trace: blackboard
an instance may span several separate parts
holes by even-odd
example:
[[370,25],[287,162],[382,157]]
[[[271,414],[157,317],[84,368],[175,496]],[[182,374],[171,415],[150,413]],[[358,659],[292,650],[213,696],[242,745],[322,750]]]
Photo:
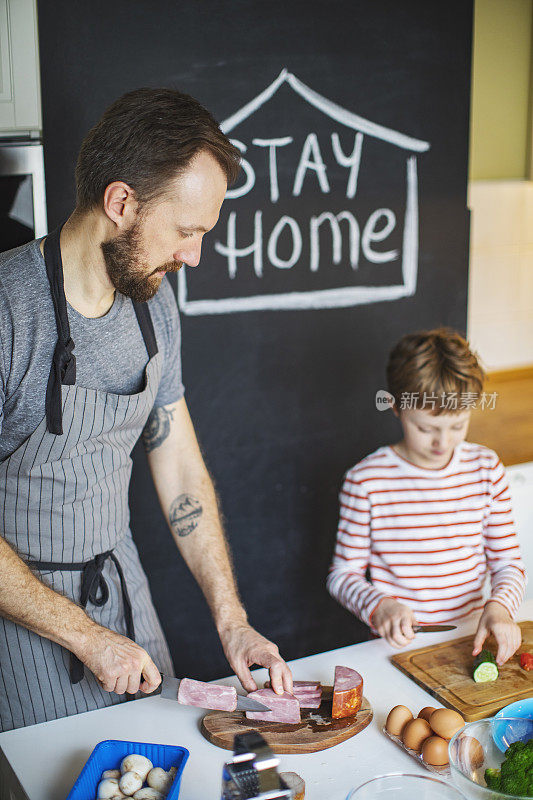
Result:
[[[80,141],[107,105],[123,92],[139,86],[171,86],[194,95],[209,108],[241,149],[247,168],[223,208],[218,226],[206,239],[201,266],[180,276],[184,375],[190,412],[220,496],[240,590],[253,625],[277,641],[287,659],[362,640],[367,630],[326,595],[325,580],[335,538],[338,494],[344,471],[371,450],[398,437],[395,419],[375,409],[375,391],[385,387],[385,361],[390,347],[404,332],[444,324],[466,330],[468,223],[466,197],[472,2],[429,3],[425,0],[331,0],[327,3],[292,0],[113,1],[56,0],[39,4],[45,158],[49,222],[52,227],[70,214],[74,198],[73,170]],[[204,601],[180,559],[157,506],[143,453],[136,447],[131,495],[132,527],[179,673],[210,679],[229,672]]]

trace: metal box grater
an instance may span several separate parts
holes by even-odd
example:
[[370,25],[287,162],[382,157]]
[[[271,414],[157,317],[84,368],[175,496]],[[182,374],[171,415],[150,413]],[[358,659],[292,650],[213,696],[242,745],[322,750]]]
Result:
[[247,800],[251,798],[255,800],[291,800],[293,793],[286,785],[278,773],[279,759],[274,755],[261,735],[253,732],[235,735],[234,746],[234,756],[232,760],[224,765],[222,783],[222,800]]

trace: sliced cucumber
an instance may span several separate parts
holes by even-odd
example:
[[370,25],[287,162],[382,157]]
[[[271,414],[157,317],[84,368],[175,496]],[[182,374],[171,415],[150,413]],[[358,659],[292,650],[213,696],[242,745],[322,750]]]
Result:
[[489,682],[497,679],[499,673],[495,657],[489,650],[484,650],[474,659],[473,672],[473,680],[477,683]]

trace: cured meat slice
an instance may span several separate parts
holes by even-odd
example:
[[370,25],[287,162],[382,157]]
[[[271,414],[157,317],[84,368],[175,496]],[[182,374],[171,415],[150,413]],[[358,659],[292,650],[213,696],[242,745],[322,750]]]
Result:
[[235,687],[207,683],[188,678],[183,678],[180,682],[177,700],[181,704],[211,709],[231,712],[236,710],[237,704],[237,693]]
[[271,689],[265,688],[249,693],[248,697],[263,703],[271,709],[269,712],[246,712],[247,719],[265,721],[285,723],[293,724],[301,722],[300,705],[295,696],[286,692],[282,695],[278,695]]
[[306,688],[294,687],[293,691],[292,693],[296,696],[304,696],[315,695],[313,696],[321,695],[323,689],[310,689]]
[[294,689],[302,690],[310,689],[317,690],[321,690],[321,681],[301,681],[295,680],[297,681],[293,681],[293,685]]
[[[322,691],[322,686],[320,681],[305,681],[293,680],[293,694],[297,694],[298,692],[311,691]],[[264,685],[266,689],[267,688],[271,688],[271,684],[270,681],[266,681]]]
[[317,690],[310,690],[306,689],[302,690],[297,686],[294,690],[294,695],[299,701],[301,708],[317,708],[321,705],[322,690],[321,688]]
[[295,695],[297,698],[302,709],[315,709],[320,707],[322,698],[321,697],[321,693],[317,695]]
[[[321,704],[322,688],[320,681],[293,681],[293,695],[298,699],[301,708],[308,709],[319,708]],[[265,683],[265,688],[271,688],[270,680]]]
[[361,707],[363,694],[363,678],[358,672],[350,668],[342,666],[336,666],[335,673],[332,713],[332,718],[341,718],[351,716],[357,713]]

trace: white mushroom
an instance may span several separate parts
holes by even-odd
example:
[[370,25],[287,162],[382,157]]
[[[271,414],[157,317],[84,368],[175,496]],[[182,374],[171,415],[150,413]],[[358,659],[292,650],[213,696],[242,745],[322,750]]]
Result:
[[134,794],[133,800],[164,800],[165,795],[158,791],[150,787],[146,787],[141,789]]
[[177,772],[176,768],[172,768],[167,772],[163,769],[159,767],[154,767],[148,774],[147,779],[148,786],[160,792],[165,795],[168,794],[176,773]]
[[132,796],[136,792],[143,787],[143,779],[137,772],[129,771],[123,774],[119,782],[119,788],[122,793],[128,796]]
[[120,769],[123,776],[126,772],[136,772],[144,782],[148,773],[154,766],[152,762],[147,758],[139,754],[131,754],[122,759]]
[[102,780],[107,779],[115,779],[119,780],[121,776],[121,773],[119,769],[109,769],[111,770],[107,770],[102,773]]
[[113,778],[114,779],[105,779],[100,782],[97,789],[97,800],[108,800],[118,794],[120,794],[119,783],[117,779]]

